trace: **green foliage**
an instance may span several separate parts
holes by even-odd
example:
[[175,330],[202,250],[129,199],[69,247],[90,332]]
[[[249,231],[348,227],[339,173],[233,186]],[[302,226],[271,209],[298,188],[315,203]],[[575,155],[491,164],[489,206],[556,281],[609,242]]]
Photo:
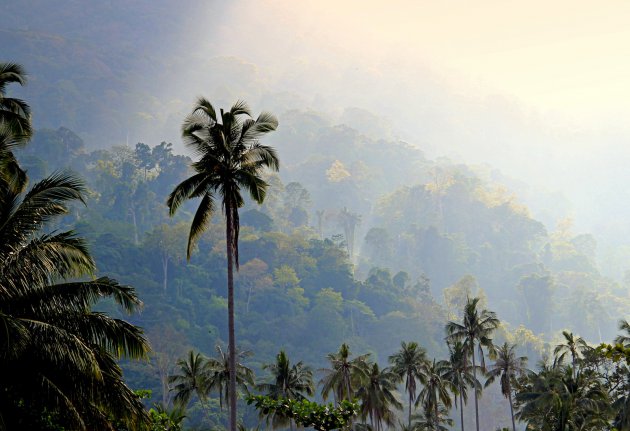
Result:
[[317,430],[324,431],[339,429],[340,430],[348,429],[350,422],[358,413],[358,403],[347,400],[343,400],[336,407],[331,404],[323,405],[310,401],[306,399],[296,400],[288,398],[275,398],[270,396],[259,395],[255,396],[249,396],[247,399],[248,404],[253,404],[258,411],[264,416],[273,415],[277,415],[292,420],[297,424],[304,427],[312,427]]

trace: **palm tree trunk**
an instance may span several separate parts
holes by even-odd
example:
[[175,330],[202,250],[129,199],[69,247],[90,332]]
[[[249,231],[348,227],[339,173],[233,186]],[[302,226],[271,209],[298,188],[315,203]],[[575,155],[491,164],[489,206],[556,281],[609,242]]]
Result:
[[463,399],[461,391],[461,389],[459,394],[460,402],[460,415],[461,427],[461,431],[464,431],[464,425],[463,406]]
[[227,256],[228,272],[227,276],[228,288],[228,321],[229,343],[229,356],[228,360],[229,376],[229,431],[236,431],[236,420],[237,416],[236,405],[236,365],[234,311],[234,296],[233,261],[234,257],[233,242],[234,232],[232,208],[229,204],[226,210],[226,228]]
[[[435,404],[434,409],[435,407],[435,429],[438,430],[439,430],[439,401],[437,397],[436,397]],[[437,396],[437,394],[435,395]]]
[[165,292],[167,291],[168,273],[168,258],[169,260],[167,253],[163,251],[162,259],[163,271],[163,291]]
[[[476,431],[479,431],[479,423],[478,402],[478,395],[476,386],[472,389],[474,389],[475,410],[476,420]],[[474,382],[476,382],[477,381],[476,376],[476,366],[474,348],[474,343],[473,345],[472,352],[473,372]]]
[[409,395],[409,403],[408,422],[408,431],[412,430],[411,429],[411,408],[413,399],[412,398],[412,394],[410,390]]
[[511,391],[511,387],[508,385],[509,395],[509,399],[511,416],[513,431],[516,431],[515,426],[515,422],[513,408],[513,404]]

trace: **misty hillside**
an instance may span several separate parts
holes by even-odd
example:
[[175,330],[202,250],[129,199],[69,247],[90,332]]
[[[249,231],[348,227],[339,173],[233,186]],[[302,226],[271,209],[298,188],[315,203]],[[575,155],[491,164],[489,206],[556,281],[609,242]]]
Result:
[[[240,387],[239,418],[246,430],[264,423],[255,408],[245,405],[245,392],[262,393],[283,350],[294,365],[302,360],[315,377],[312,400],[340,402],[346,387],[327,400],[322,378],[345,344],[354,356],[366,354],[373,372],[387,370],[402,343],[416,341],[426,352],[425,372],[433,359],[453,358],[455,346],[451,323],[463,321],[470,301],[497,314],[492,334],[496,347],[514,345],[512,356],[526,355],[534,374],[520,373],[510,379],[521,426],[544,423],[526,409],[527,397],[545,383],[562,381],[600,390],[588,393],[603,428],[581,424],[588,430],[627,429],[628,371],[622,360],[630,357],[627,339],[618,336],[630,305],[630,224],[628,220],[627,172],[624,125],[605,134],[575,127],[454,70],[444,69],[425,43],[396,46],[409,29],[383,26],[382,41],[363,29],[343,36],[345,3],[324,18],[329,30],[311,16],[324,5],[295,6],[283,1],[185,2],[111,0],[102,2],[10,2],[0,6],[0,61],[20,63],[28,73],[24,87],[11,82],[6,94],[26,100],[33,110],[33,137],[0,150],[0,163],[9,176],[13,162],[27,172],[29,185],[20,190],[0,175],[1,190],[22,193],[48,177],[70,172],[85,180],[85,201],[54,209],[65,217],[45,221],[44,236],[69,231],[86,240],[97,268],[67,279],[109,277],[134,288],[143,304],[140,313],[126,315],[117,297],[100,293],[95,310],[141,327],[152,348],[143,362],[111,354],[124,370],[124,380],[148,408],[160,404],[171,413],[177,405],[173,376],[195,351],[209,358],[229,350],[228,291],[230,276],[224,201],[219,204],[187,257],[191,220],[199,221],[198,199],[185,200],[170,216],[167,199],[176,186],[192,176],[198,154],[182,142],[182,125],[200,96],[208,98],[221,115],[238,101],[247,101],[255,120],[261,111],[276,115],[279,124],[260,133],[260,142],[275,149],[281,169],[260,171],[267,188],[259,205],[248,195],[238,211],[238,270],[235,274],[235,334],[242,359],[257,377]],[[472,385],[468,385],[470,401],[414,403],[423,420],[454,429],[477,427],[488,431],[513,426],[507,413],[513,402],[485,368],[468,364],[472,344],[463,350],[465,367],[489,379],[478,405],[484,412],[476,425]],[[228,429],[227,382],[217,387],[208,384],[206,398],[198,390],[183,405],[186,415],[182,429]],[[354,429],[379,431],[407,427],[408,389],[401,380],[393,383],[391,410],[375,422],[360,389],[353,393],[361,402]],[[0,399],[44,429],[63,429],[63,416],[46,405],[31,406],[8,390]],[[266,425],[289,430],[298,424],[267,415]],[[383,6],[369,5],[352,16],[360,23]],[[112,430],[128,429],[108,417]],[[347,386],[367,381],[355,375]],[[166,412],[154,407],[152,421]],[[22,202],[14,197],[0,204]]]

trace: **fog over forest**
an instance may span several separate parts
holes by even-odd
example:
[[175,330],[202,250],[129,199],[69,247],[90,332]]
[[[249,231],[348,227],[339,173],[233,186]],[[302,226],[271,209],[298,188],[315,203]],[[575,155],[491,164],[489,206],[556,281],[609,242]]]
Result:
[[[90,191],[87,208],[73,210],[64,224],[89,239],[100,273],[136,287],[147,307],[130,321],[145,328],[159,358],[147,368],[125,361],[124,368],[134,389],[152,389],[155,401],[170,402],[168,375],[189,347],[211,356],[216,345],[227,345],[224,237],[221,216],[213,219],[187,264],[185,252],[189,225],[196,207],[189,202],[171,219],[165,201],[196,155],[182,143],[182,123],[200,95],[226,111],[238,100],[246,101],[255,117],[264,110],[278,117],[278,129],[260,141],[277,149],[281,170],[264,178],[271,184],[266,201],[259,207],[249,198],[241,210],[241,271],[237,277],[237,334],[243,347],[256,353],[250,364],[258,374],[282,347],[294,358],[323,368],[327,355],[347,341],[355,354],[368,352],[381,363],[412,335],[434,356],[445,356],[444,323],[460,316],[464,296],[476,296],[503,321],[500,340],[523,344],[520,353],[530,355],[530,368],[563,340],[561,330],[570,330],[594,344],[613,341],[630,300],[630,127],[625,117],[630,110],[630,4],[615,0],[599,6],[585,2],[501,1],[333,1],[247,0],[223,1],[62,1],[30,0],[0,4],[0,61],[20,63],[28,73],[27,85],[10,87],[8,94],[26,100],[32,108],[34,133],[31,144],[16,154],[32,178],[40,179],[57,169],[70,168],[85,177]],[[212,403],[212,418],[204,417],[201,403],[190,414],[190,424],[225,424],[225,413]],[[487,427],[509,426],[496,409],[483,417]],[[496,387],[481,401],[487,409],[504,400]],[[468,402],[467,428],[474,429],[474,411]]]

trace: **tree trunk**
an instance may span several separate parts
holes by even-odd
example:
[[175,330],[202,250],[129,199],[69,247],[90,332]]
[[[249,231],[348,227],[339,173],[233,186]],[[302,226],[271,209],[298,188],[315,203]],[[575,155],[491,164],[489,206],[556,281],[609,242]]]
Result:
[[460,402],[460,415],[461,427],[461,431],[464,431],[464,425],[463,406],[463,399],[461,391],[461,389],[459,394]]
[[436,393],[435,406],[435,429],[438,430],[439,430],[439,399],[437,394]]
[[163,291],[166,292],[167,290],[168,270],[168,259],[169,259],[168,255],[164,252],[162,257],[163,273]]
[[139,245],[139,240],[137,223],[136,218],[136,212],[133,203],[129,210],[130,214],[132,218],[133,229],[134,241],[134,245]]
[[409,402],[408,421],[408,431],[411,431],[411,414],[412,398],[412,394],[410,390],[409,395]]
[[[472,389],[474,389],[475,408],[476,426],[476,431],[479,431],[479,423],[478,402],[478,395],[476,386]],[[473,345],[472,352],[473,372],[474,382],[476,383],[477,379],[476,378],[476,364],[475,360],[474,343]]]
[[229,373],[229,431],[236,431],[236,420],[237,416],[236,405],[236,365],[234,311],[234,296],[233,261],[234,257],[233,242],[234,232],[232,208],[229,204],[226,210],[226,225],[227,259],[228,271],[227,275],[228,289],[228,321],[229,343],[229,357],[228,359]]
[[512,386],[508,385],[509,394],[509,399],[511,416],[513,431],[516,431],[515,424],[514,414],[513,409],[513,404],[511,391],[511,387]]

